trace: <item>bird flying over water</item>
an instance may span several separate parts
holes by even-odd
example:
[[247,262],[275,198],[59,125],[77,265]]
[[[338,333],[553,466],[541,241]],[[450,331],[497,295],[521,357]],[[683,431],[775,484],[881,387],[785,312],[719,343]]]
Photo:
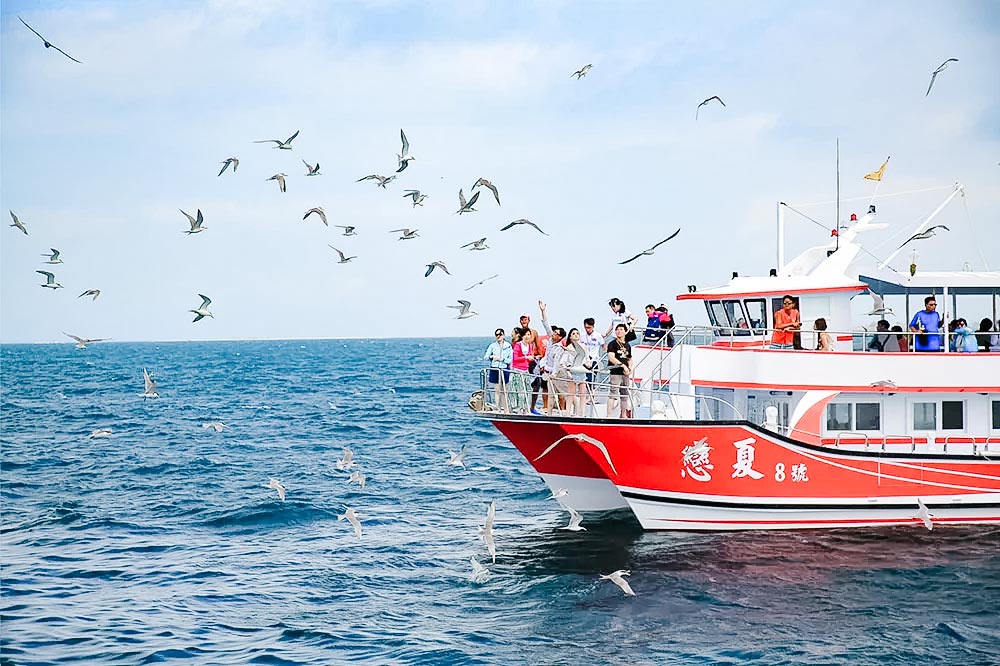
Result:
[[85,349],[87,344],[94,343],[102,341],[106,341],[109,339],[91,339],[79,337],[74,335],[70,334],[64,332],[64,334],[76,341],[75,349]]
[[292,150],[291,142],[300,134],[298,129],[294,134],[284,141],[274,139],[270,140],[265,140],[253,141],[256,143],[262,143],[273,142],[277,144],[274,148],[286,150]]
[[484,178],[479,178],[474,184],[471,189],[474,190],[478,187],[481,186],[485,187],[491,190],[495,198],[498,205],[500,205],[500,200],[498,190],[490,181]]
[[218,174],[218,176],[221,176],[231,164],[233,173],[235,173],[237,169],[239,164],[239,160],[234,157],[230,157],[221,163],[223,165],[222,168]]
[[14,222],[8,226],[15,227],[21,231],[26,235],[29,235],[25,225],[21,222],[15,213],[11,209],[9,212]]
[[698,119],[698,115],[701,107],[707,105],[710,101],[716,100],[724,107],[726,106],[724,102],[720,97],[716,96],[711,97],[706,99],[699,104],[696,108],[696,120]]
[[403,130],[401,128],[400,133],[402,146],[401,151],[397,156],[398,160],[398,168],[396,172],[398,173],[406,169],[410,161],[415,159],[415,157],[409,154],[409,143]]
[[951,231],[946,225],[934,225],[923,231],[913,235],[909,238],[896,249],[898,249],[915,240],[927,239],[936,235],[935,230],[938,229],[943,229],[946,231]]
[[52,272],[37,270],[35,272],[46,276],[46,283],[40,286],[47,288],[56,289],[63,288],[62,285],[55,281],[55,276]]
[[449,458],[446,465],[450,466],[461,466],[465,468],[464,459],[467,453],[466,447],[464,444],[458,453],[448,450]]
[[459,299],[458,301],[459,305],[449,305],[445,307],[459,310],[459,314],[454,318],[459,319],[463,319],[478,315],[479,313],[471,311],[471,303],[466,300]]
[[201,305],[196,309],[189,310],[189,312],[194,313],[196,316],[191,323],[199,321],[205,317],[214,317],[214,314],[209,311],[208,307],[212,302],[210,298],[201,294],[197,294],[202,300]]
[[303,159],[302,161],[305,166],[307,170],[306,176],[314,176],[321,175],[319,171],[320,167],[320,163],[317,162],[314,166],[310,164]]
[[475,192],[469,201],[466,201],[463,190],[461,188],[459,194],[460,207],[456,212],[456,214],[460,214],[470,212],[476,212],[473,207],[479,197],[480,192]]
[[353,450],[345,447],[343,450],[342,457],[335,462],[335,465],[338,470],[346,470],[354,468],[357,464],[353,461],[354,455]]
[[582,433],[571,433],[559,438],[542,451],[532,462],[537,461],[549,453],[557,446],[563,442],[571,439],[581,443],[587,443],[594,446],[600,450],[604,456],[613,472],[617,475],[617,471],[611,459],[606,446],[602,441]]
[[143,398],[158,398],[160,397],[157,391],[157,384],[145,367],[143,369],[144,389]]
[[461,249],[468,248],[472,251],[477,251],[489,249],[485,242],[487,240],[485,237],[475,241],[471,242],[459,247]]
[[587,75],[593,65],[591,64],[587,64],[578,70],[574,72],[571,76],[576,76],[578,80]]
[[60,258],[60,251],[54,248],[50,248],[50,253],[40,255],[49,259],[42,263],[51,264],[60,264],[64,262]]
[[101,293],[101,289],[88,289],[79,295],[78,298],[86,296],[91,296],[93,300],[97,300],[96,299]]
[[435,261],[431,263],[426,265],[427,269],[425,273],[424,277],[429,277],[431,273],[436,269],[434,268],[439,268],[443,271],[448,275],[451,275],[444,263],[439,261]]
[[534,228],[538,231],[544,235],[548,236],[548,234],[542,230],[534,223],[526,219],[521,218],[513,221],[500,229],[500,231],[505,231],[510,229],[518,225],[528,225]]
[[339,261],[341,264],[350,262],[352,260],[357,258],[357,256],[346,256],[342,251],[337,248],[333,246],[328,244],[330,248],[337,252],[340,258]]
[[873,309],[865,316],[883,316],[889,314],[894,314],[892,308],[886,308],[885,305],[883,296],[871,290],[870,294],[873,299]]
[[418,190],[406,190],[403,196],[404,198],[408,197],[412,198],[413,203],[413,207],[416,207],[418,205],[423,206],[423,202],[427,197],[428,195],[423,194]]
[[396,240],[409,240],[414,238],[419,235],[417,229],[410,230],[409,228],[401,228],[403,229],[390,230],[389,233],[401,233],[401,236]]
[[560,502],[560,505],[569,512],[569,520],[568,524],[560,529],[572,531],[586,531],[586,528],[581,526],[582,519],[582,515],[574,509]]
[[286,489],[283,485],[278,479],[274,478],[270,478],[268,483],[266,486],[267,488],[272,489],[276,491],[280,500],[280,501],[284,502],[286,497]]
[[89,439],[104,438],[110,438],[114,431],[110,428],[100,428],[92,431],[88,436]]
[[623,577],[631,575],[629,570],[619,570],[609,574],[600,576],[600,580],[609,580],[616,584],[627,596],[636,596],[629,584]]
[[182,232],[188,235],[198,233],[208,228],[203,225],[204,219],[201,211],[198,209],[196,214],[196,218],[187,213],[181,209],[178,210],[188,219],[190,226],[190,230]]
[[488,578],[490,574],[489,570],[478,561],[475,556],[470,556],[470,562],[472,569],[471,579],[475,582],[479,583],[483,582]]
[[355,470],[350,476],[348,480],[349,484],[353,483],[357,483],[361,489],[364,489],[366,484],[366,476],[358,470]]
[[621,265],[627,264],[643,256],[649,256],[653,255],[656,248],[674,238],[679,234],[680,228],[663,240],[644,250],[627,260],[618,263]]
[[549,499],[559,499],[568,495],[569,495],[569,491],[565,488],[561,488],[550,494]]
[[387,184],[397,177],[394,175],[387,177],[376,174],[370,174],[370,175],[360,178],[355,182],[361,182],[367,180],[373,180],[377,181],[377,186],[385,188]]
[[491,501],[487,511],[486,519],[483,526],[478,527],[478,534],[483,540],[491,557],[494,565],[496,561],[496,551],[493,532],[493,527],[495,520],[495,501]]
[[343,225],[333,225],[337,228],[345,229],[342,235],[347,236],[352,236],[357,235],[355,230],[356,228],[355,226]]
[[321,207],[314,207],[307,210],[302,219],[304,220],[308,218],[312,214],[316,214],[321,220],[325,226],[329,226],[328,224],[326,215],[324,209]]
[[932,520],[933,514],[930,513],[928,507],[922,502],[921,498],[917,498],[918,510],[915,517],[921,521],[928,531],[933,530],[933,524]]
[[19,20],[32,32],[36,35],[43,41],[45,48],[53,48],[58,51],[71,60],[78,63],[82,64],[82,62],[74,58],[64,51],[47,40],[33,28],[29,25],[18,15]]
[[278,173],[273,175],[265,180],[276,180],[278,183],[280,192],[286,192],[286,183],[285,179],[288,175],[283,173]]
[[[499,277],[499,274],[495,274],[491,276],[483,279],[465,289],[465,291],[471,290],[477,286],[479,286],[492,279]],[[450,307],[455,307],[454,305]]]
[[220,432],[229,427],[222,422],[218,421],[212,421],[210,422],[206,422],[201,424],[202,428],[211,430],[216,433]]
[[357,538],[361,538],[362,532],[362,526],[359,519],[360,514],[358,514],[351,508],[347,508],[344,514],[338,516],[338,521],[346,519],[352,526],[355,534]]
[[931,77],[928,88],[925,94],[925,97],[928,96],[934,84],[937,75],[943,71],[947,68],[950,62],[958,62],[958,58],[950,58],[945,60],[941,65],[932,72]]

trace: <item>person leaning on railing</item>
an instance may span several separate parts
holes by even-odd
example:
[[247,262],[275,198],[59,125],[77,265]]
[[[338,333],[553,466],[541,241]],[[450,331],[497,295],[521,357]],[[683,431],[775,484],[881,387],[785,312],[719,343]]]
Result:
[[495,403],[501,410],[506,410],[506,384],[509,379],[509,369],[512,362],[513,352],[512,346],[505,340],[505,332],[501,327],[495,330],[496,340],[489,345],[482,359],[489,361],[488,383],[494,385]]
[[790,295],[785,295],[782,300],[782,309],[777,311],[774,316],[774,330],[770,345],[770,349],[794,349],[794,343],[795,333],[801,330],[801,323],[799,311],[795,306],[794,298]]

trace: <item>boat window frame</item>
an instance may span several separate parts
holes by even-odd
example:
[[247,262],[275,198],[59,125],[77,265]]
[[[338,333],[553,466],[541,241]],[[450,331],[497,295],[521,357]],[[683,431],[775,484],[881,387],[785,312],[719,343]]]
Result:
[[[737,317],[735,321],[731,315],[730,317],[732,329],[730,333],[734,336],[748,336],[752,334],[749,324],[750,320],[744,308],[742,299],[726,299],[721,302],[724,309],[729,317],[730,313],[728,309],[731,304],[734,308],[734,312],[738,309]],[[747,323],[747,329],[739,328],[738,323],[741,318]]]
[[[941,400],[941,431],[958,431],[965,432],[966,430],[967,414],[967,405],[965,400]],[[948,427],[945,423],[945,403],[959,405],[961,410],[960,417],[961,421],[959,427]]]
[[[824,429],[826,433],[836,433],[853,431],[854,419],[853,403],[849,402],[829,402],[824,411]],[[842,428],[838,427],[836,428],[830,427],[830,409],[836,407],[846,407],[848,421],[846,427]]]
[[[879,400],[852,401],[839,401],[827,403],[824,413],[824,434],[832,434],[846,432],[881,433],[883,429],[882,417],[883,413],[883,403]],[[877,411],[877,428],[864,428],[859,424],[858,413],[858,407],[864,405],[874,405]],[[834,407],[847,407],[848,426],[844,428],[830,428],[830,409]]]
[[[765,298],[760,298],[744,299],[744,305],[748,324],[751,331],[755,334],[764,334],[768,328],[768,324],[766,320],[767,316],[767,302]],[[750,313],[750,303],[754,303],[759,305],[761,318],[758,321],[758,325],[754,326],[752,317]]]
[[[730,336],[732,335],[730,330],[733,326],[732,322],[728,320],[728,313],[721,299],[715,300],[706,300],[706,307],[709,313],[709,319],[713,326],[717,327],[716,334]],[[717,304],[726,318],[725,324],[719,319],[715,310]]]
[[989,412],[991,421],[991,426],[990,430],[993,432],[1000,432],[1000,400],[991,400],[990,403],[991,403]]
[[[910,421],[913,432],[936,432],[938,429],[938,401],[914,400],[911,404],[909,409]],[[916,420],[916,409],[917,405],[930,405],[934,407],[933,416],[933,422],[930,427],[918,427]]]

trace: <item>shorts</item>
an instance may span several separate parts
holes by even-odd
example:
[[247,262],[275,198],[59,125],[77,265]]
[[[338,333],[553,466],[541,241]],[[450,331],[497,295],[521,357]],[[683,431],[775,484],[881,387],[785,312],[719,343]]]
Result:
[[537,391],[540,389],[546,392],[548,387],[548,382],[540,376],[536,376],[533,380],[531,384],[532,390]]
[[573,382],[578,383],[582,383],[588,381],[588,377],[591,373],[581,371],[577,371],[571,370],[570,373]]
[[781,350],[790,349],[794,349],[794,344],[781,344],[771,343],[769,347],[771,349],[777,349]]
[[[488,375],[488,382],[491,384],[495,384],[499,383],[499,379],[500,369],[490,369]],[[509,382],[510,375],[510,371],[505,369],[503,372],[503,380],[505,384]]]

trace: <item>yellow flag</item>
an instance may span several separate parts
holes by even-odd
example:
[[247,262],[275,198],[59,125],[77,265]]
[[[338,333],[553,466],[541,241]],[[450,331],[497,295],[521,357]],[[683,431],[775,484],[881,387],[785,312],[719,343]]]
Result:
[[878,170],[872,172],[865,175],[864,179],[877,181],[881,181],[883,175],[890,157],[887,157],[886,161],[882,164]]

